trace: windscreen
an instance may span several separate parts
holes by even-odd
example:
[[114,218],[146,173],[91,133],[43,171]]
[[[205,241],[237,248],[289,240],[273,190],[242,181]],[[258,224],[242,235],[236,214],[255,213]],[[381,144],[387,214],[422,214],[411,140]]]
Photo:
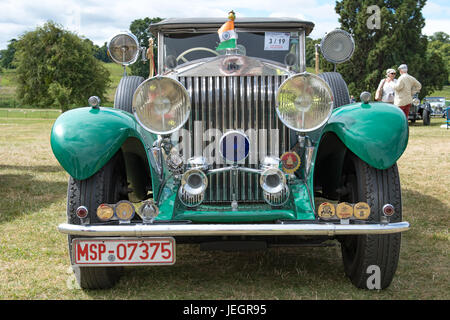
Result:
[[[237,49],[238,53],[246,56],[266,59],[283,64],[290,64],[294,70],[299,70],[299,36],[298,32],[238,32]],[[200,59],[214,57],[218,55],[226,54],[226,50],[218,51],[215,50],[219,44],[219,38],[217,33],[200,33],[196,34],[190,33],[178,33],[176,34],[165,34],[164,37],[163,64],[164,62],[163,72],[173,68],[184,63]]]

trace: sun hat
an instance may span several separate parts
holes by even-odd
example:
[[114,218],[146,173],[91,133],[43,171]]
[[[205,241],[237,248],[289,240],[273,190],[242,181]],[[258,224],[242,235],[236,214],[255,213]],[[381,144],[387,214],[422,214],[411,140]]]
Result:
[[386,75],[389,75],[391,73],[395,73],[397,72],[393,69],[387,69],[386,71]]

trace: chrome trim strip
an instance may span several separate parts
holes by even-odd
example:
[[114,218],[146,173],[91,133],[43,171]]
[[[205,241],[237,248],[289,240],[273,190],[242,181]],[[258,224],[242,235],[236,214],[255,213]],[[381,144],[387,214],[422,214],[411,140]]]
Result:
[[178,225],[170,224],[140,225],[100,226],[90,226],[76,225],[64,223],[58,226],[58,230],[64,234],[93,237],[100,236],[124,236],[131,237],[158,236],[210,236],[243,235],[323,235],[327,236],[346,235],[369,234],[389,234],[407,231],[410,227],[409,222],[397,222],[399,223],[381,224],[351,224],[353,225],[324,223],[325,224],[215,224],[182,224]]
[[163,59],[165,54],[164,49],[163,35],[162,32],[158,32],[157,38],[158,48],[158,58],[157,56],[158,64],[158,73],[160,76],[163,72],[163,63],[164,65]]
[[[228,121],[227,116],[226,118],[227,112],[227,97],[228,83],[230,78],[226,78],[222,77],[221,80],[221,87],[222,91],[221,93],[222,101],[221,99],[222,121],[222,125],[221,129],[223,135],[225,132],[225,128],[229,128]],[[222,186],[222,190],[223,200],[230,199],[231,199],[230,192],[229,194],[230,188],[226,188],[227,184],[225,173],[221,175]],[[223,162],[223,158],[221,161]]]
[[[214,109],[215,113],[214,120],[214,124],[215,128],[219,128],[218,124],[219,124],[220,120],[219,113],[219,107],[220,87],[220,78],[218,77],[214,77]],[[219,201],[223,198],[220,192],[219,183],[220,177],[216,175],[215,179],[216,197],[217,201]],[[215,160],[217,164],[220,160],[220,155],[216,151],[215,156]],[[215,144],[216,142],[217,136],[215,136]],[[213,88],[211,88],[212,92]]]
[[231,166],[226,166],[228,167],[224,167],[213,169],[211,169],[206,172],[207,175],[214,174],[216,174],[230,171],[234,169],[235,170],[243,172],[258,174],[262,174],[264,170],[251,168],[236,166],[237,167]]
[[301,74],[301,72],[306,72],[306,33],[304,29],[302,29],[301,31],[300,29],[299,42],[299,50],[298,55],[300,58],[300,64],[299,68]]
[[[245,95],[250,93],[249,92],[245,92],[245,86],[244,88],[245,82],[245,77],[239,76],[240,99],[239,103],[236,104],[236,123],[239,123],[237,120],[240,118],[240,122],[239,126],[242,130],[246,131],[245,120],[246,106],[247,108],[249,107],[245,105]],[[245,201],[247,192],[245,179],[246,175],[245,174],[241,174],[238,178],[240,180],[239,183],[240,197],[238,197],[244,201]]]
[[272,146],[272,142],[273,140],[271,136],[271,132],[274,127],[273,121],[272,106],[273,84],[273,80],[272,76],[268,76],[267,79],[267,95],[268,107],[267,105],[268,111],[267,109],[268,115],[268,123],[267,127],[264,128],[267,129],[267,155],[271,156],[273,152]]

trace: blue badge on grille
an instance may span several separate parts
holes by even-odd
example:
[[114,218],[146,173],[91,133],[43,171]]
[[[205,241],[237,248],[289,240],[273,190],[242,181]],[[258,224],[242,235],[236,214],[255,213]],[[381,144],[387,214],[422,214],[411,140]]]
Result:
[[230,162],[236,163],[245,160],[249,153],[250,147],[250,142],[248,138],[244,133],[237,131],[230,131],[223,135],[220,141],[220,151],[223,158]]

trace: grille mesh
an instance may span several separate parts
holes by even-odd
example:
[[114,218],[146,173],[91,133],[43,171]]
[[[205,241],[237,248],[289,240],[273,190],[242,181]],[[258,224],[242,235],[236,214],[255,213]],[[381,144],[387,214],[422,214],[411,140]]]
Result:
[[[289,131],[277,118],[275,108],[275,97],[277,88],[287,76],[252,76],[250,77],[180,77],[179,81],[184,85],[191,97],[191,117],[182,130],[182,154],[186,159],[193,156],[206,156],[209,164],[214,161],[213,168],[219,168],[230,165],[224,163],[220,155],[218,146],[221,135],[231,129],[244,131],[249,136],[251,144],[249,156],[242,165],[252,168],[258,168],[265,155],[279,156],[289,148],[290,142]],[[209,182],[204,203],[211,203],[230,202],[232,198],[231,190],[232,178],[231,172],[208,175]],[[237,200],[241,202],[264,202],[259,182],[259,175],[249,173],[239,172],[237,178]]]

